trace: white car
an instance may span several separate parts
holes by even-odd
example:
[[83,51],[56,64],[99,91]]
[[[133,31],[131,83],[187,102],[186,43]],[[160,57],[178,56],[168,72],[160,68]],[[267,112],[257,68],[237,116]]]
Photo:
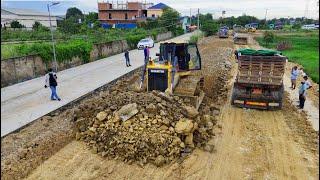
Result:
[[317,28],[315,24],[311,24],[307,25],[304,25],[303,24],[302,29],[313,30],[317,29]]
[[154,47],[154,42],[151,38],[148,38],[140,40],[137,46],[138,49],[143,49],[148,46],[148,47],[152,48],[150,47]]

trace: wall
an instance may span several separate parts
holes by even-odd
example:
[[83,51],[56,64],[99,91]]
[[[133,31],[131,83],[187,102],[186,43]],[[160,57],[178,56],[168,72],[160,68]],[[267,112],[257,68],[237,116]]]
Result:
[[152,16],[153,14],[155,18],[161,17],[162,13],[163,15],[163,10],[161,9],[148,9],[147,12],[147,17],[152,18]]
[[169,39],[173,37],[172,31],[171,33],[170,31],[165,33],[159,34],[157,35],[156,40],[157,42]]
[[121,53],[122,52],[125,50],[129,49],[128,45],[126,40],[122,40],[120,41],[115,41],[107,43],[101,43],[95,44],[93,45],[93,49],[90,54],[90,61],[92,61],[105,57]]

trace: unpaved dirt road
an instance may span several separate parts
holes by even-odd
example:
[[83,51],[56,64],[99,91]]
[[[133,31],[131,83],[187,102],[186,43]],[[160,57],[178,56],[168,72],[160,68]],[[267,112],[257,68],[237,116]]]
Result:
[[[298,112],[291,102],[286,92],[283,109],[278,111],[263,111],[257,110],[236,108],[231,106],[229,99],[225,99],[219,102],[222,106],[220,115],[218,119],[218,125],[214,128],[215,136],[214,140],[215,148],[214,153],[210,153],[197,149],[188,157],[183,162],[177,162],[158,168],[149,164],[143,167],[134,164],[130,165],[116,160],[110,160],[91,153],[83,142],[73,141],[66,146],[46,161],[30,174],[27,179],[140,179],[257,179],[319,179],[319,169],[318,132],[314,131],[311,125],[307,120],[306,114],[302,112]],[[200,44],[201,54],[205,63],[220,63],[224,52],[229,48],[238,48],[238,46],[234,46],[231,38],[227,39],[221,39],[210,37],[203,40]],[[231,61],[232,67],[228,81],[227,80],[229,97],[236,72],[237,65],[234,59]],[[213,87],[218,86],[213,83]]]

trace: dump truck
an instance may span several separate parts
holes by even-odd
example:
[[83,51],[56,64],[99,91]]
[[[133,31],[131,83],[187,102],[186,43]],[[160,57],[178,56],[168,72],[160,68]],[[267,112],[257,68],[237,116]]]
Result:
[[229,28],[226,26],[224,26],[220,28],[218,32],[218,37],[221,38],[228,38],[228,32]]
[[247,33],[248,31],[246,28],[240,25],[233,25],[233,35],[237,33]]
[[281,52],[278,51],[268,50],[241,49],[237,50],[238,66],[238,70],[235,82],[234,82],[232,95],[231,100],[231,104],[238,107],[249,108],[272,110],[281,109],[284,92],[283,80],[283,76],[285,71],[285,66],[287,61],[287,57],[281,55]]
[[236,33],[235,35],[234,33],[233,41],[234,39],[234,44],[245,45],[249,44],[248,43],[248,35],[240,33]]

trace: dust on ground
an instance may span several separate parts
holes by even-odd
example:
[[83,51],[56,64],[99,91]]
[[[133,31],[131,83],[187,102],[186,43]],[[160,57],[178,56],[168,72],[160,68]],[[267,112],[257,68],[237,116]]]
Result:
[[[73,141],[59,151],[34,170],[26,179],[315,179],[319,179],[318,148],[319,144],[318,137],[318,132],[314,131],[311,125],[307,120],[305,113],[297,111],[290,101],[287,92],[285,95],[284,106],[282,110],[276,111],[264,111],[231,107],[229,97],[236,72],[237,64],[230,54],[230,49],[234,48],[231,38],[225,39],[219,39],[215,37],[207,37],[200,42],[200,51],[204,67],[203,71],[208,71],[212,73],[212,77],[205,77],[205,90],[208,95],[205,99],[204,106],[212,103],[221,106],[217,124],[213,131],[215,137],[208,142],[214,144],[214,151],[210,153],[197,148],[182,161],[173,161],[167,165],[160,167],[149,164],[142,167],[136,164],[131,165],[118,160],[109,160],[91,152],[86,144],[80,141]],[[232,68],[226,71],[220,70],[231,66]]]

